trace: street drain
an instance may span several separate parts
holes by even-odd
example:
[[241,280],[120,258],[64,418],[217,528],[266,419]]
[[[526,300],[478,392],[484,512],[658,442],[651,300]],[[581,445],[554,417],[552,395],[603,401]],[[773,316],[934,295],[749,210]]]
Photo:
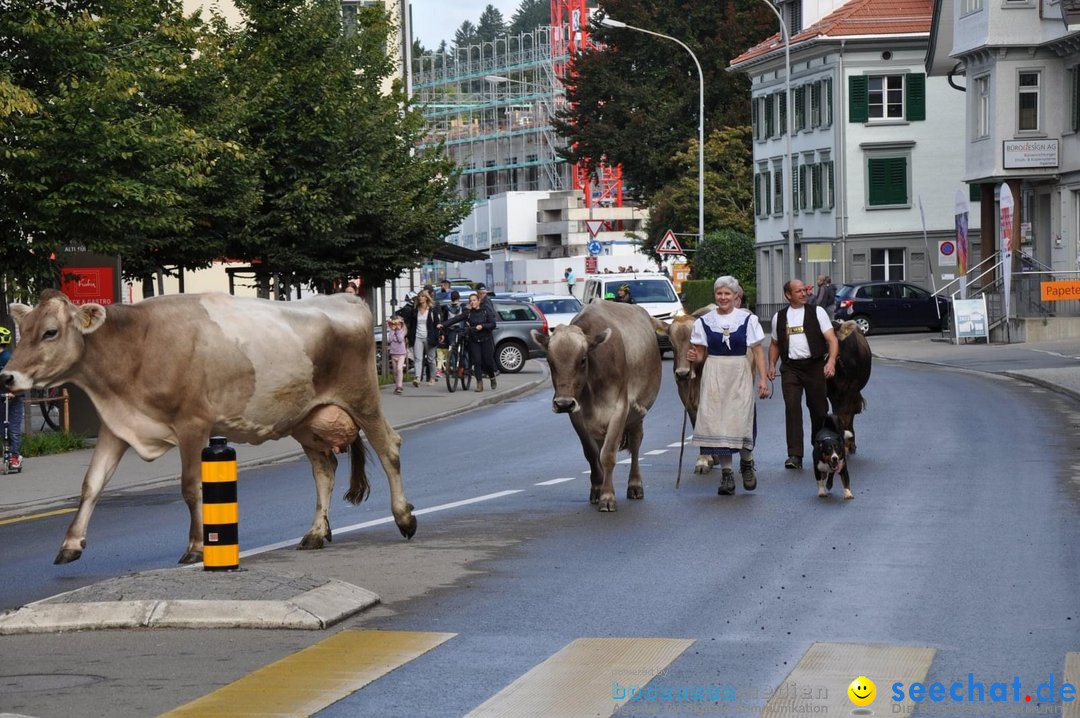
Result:
[[71,674],[23,674],[19,675],[0,675],[0,693],[9,692],[30,692],[71,688],[93,684],[105,680],[103,676]]

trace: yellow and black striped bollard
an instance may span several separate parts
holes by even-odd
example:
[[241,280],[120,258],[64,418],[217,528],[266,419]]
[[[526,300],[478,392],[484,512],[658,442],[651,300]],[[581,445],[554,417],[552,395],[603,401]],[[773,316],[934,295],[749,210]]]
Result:
[[211,571],[237,570],[239,566],[237,483],[236,451],[228,445],[226,437],[211,437],[209,446],[202,450],[203,533],[204,537],[204,570]]

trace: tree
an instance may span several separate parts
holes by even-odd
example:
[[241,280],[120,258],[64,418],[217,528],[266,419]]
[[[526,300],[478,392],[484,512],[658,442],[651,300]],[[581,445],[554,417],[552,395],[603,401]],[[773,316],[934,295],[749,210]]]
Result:
[[[688,53],[674,43],[631,30],[593,26],[594,47],[574,58],[574,73],[567,81],[567,109],[559,114],[555,127],[568,143],[562,154],[570,161],[606,157],[610,163],[621,164],[627,193],[648,202],[654,194],[686,171],[673,159],[686,149],[698,128],[698,73]],[[744,124],[749,118],[749,85],[745,77],[726,71],[730,60],[773,32],[774,16],[758,3],[723,0],[712,2],[681,0],[659,3],[648,0],[607,0],[603,11],[623,22],[678,38],[691,48],[702,65],[704,75],[706,129]]]
[[727,274],[736,277],[744,288],[748,290],[756,284],[756,266],[753,235],[731,228],[723,228],[708,234],[705,240],[697,248],[692,260],[692,274],[694,279],[711,279]]
[[551,22],[550,2],[543,0],[522,0],[512,18],[509,28],[510,34],[518,34],[524,32],[530,32],[541,26],[548,26]]
[[362,8],[357,14],[357,33],[342,33],[339,0],[313,0],[299,5],[289,0],[240,0],[237,4],[246,14],[246,27],[236,53],[232,80],[246,113],[244,134],[260,159],[261,200],[252,223],[251,241],[230,250],[230,255],[258,262],[269,275],[283,275],[325,289],[341,277],[358,274],[369,282],[379,282],[422,260],[465,215],[467,204],[454,193],[455,169],[442,151],[413,152],[424,126],[420,113],[408,106],[398,81],[388,93],[383,91],[384,80],[394,74],[394,64],[385,51],[390,20],[380,7]]
[[[717,228],[730,229],[753,237],[754,230],[753,211],[752,127],[744,126],[717,128],[707,136],[705,150],[705,220],[706,234]],[[698,224],[698,169],[697,142],[693,141],[686,151],[678,153],[674,160],[679,170],[678,178],[655,193],[650,204],[650,216],[640,251],[656,259],[655,247],[668,229],[687,234],[696,232]],[[681,241],[685,248],[694,250],[694,241],[688,238]]]
[[477,27],[477,35],[480,41],[485,42],[489,42],[506,34],[507,27],[501,12],[490,3],[485,8],[480,17]]
[[480,41],[479,35],[476,27],[470,21],[464,21],[455,33],[453,45],[458,48],[466,48],[471,45],[476,44]]

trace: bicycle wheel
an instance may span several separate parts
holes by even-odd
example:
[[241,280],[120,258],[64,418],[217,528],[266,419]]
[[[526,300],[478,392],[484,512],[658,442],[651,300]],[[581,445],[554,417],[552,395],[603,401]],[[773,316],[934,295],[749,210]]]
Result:
[[54,431],[61,431],[62,397],[62,390],[59,388],[50,388],[33,393],[38,396],[32,398],[42,399],[42,401],[37,402],[43,419],[42,430],[47,426]]
[[457,371],[458,365],[458,353],[456,347],[451,347],[448,353],[446,365],[444,368],[444,376],[448,391],[452,393],[456,391],[457,386],[459,379]]
[[461,387],[464,390],[469,390],[472,380],[472,376],[467,358],[468,355],[463,344],[458,347],[459,355],[459,365],[458,370]]

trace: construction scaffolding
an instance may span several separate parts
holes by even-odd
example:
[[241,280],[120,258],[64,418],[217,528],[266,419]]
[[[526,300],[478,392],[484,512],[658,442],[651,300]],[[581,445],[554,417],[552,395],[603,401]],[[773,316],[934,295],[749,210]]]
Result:
[[565,191],[573,186],[572,169],[556,152],[564,144],[555,132],[551,121],[557,110],[565,104],[565,91],[555,69],[565,65],[567,57],[553,57],[552,28],[543,26],[534,31],[500,37],[493,41],[414,57],[413,98],[421,107],[428,124],[424,147],[444,142],[449,156],[463,169],[459,182],[459,194],[481,200],[508,191]]

